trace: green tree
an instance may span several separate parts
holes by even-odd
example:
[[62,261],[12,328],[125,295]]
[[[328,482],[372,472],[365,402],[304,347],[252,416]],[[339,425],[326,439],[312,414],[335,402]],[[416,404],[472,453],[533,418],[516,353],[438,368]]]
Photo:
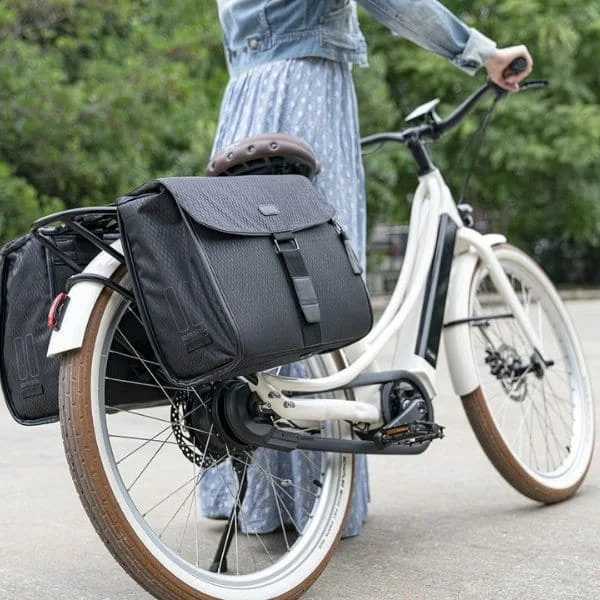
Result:
[[226,78],[214,5],[181,0],[174,9],[156,1],[133,2],[112,0],[102,3],[91,0],[9,0],[0,7],[0,166],[0,178],[9,210],[3,210],[0,226],[0,237],[4,239],[27,227],[32,217],[57,208],[108,203],[144,180],[156,176],[200,168],[208,154],[215,125],[219,95]]
[[[4,193],[0,202],[0,239],[5,240],[26,229],[33,218],[66,207],[107,203],[145,180],[162,175],[201,173],[210,153],[221,95],[227,80],[215,2],[140,0],[4,0],[0,6],[0,184]],[[499,105],[464,199],[474,205],[484,224],[508,234],[511,240],[538,253],[567,251],[590,264],[600,243],[600,174],[600,72],[596,65],[600,52],[600,3],[596,0],[447,0],[447,5],[469,23],[496,39],[500,45],[527,42],[535,59],[535,77],[548,78],[552,85],[545,91],[511,96]],[[483,82],[484,74],[472,79],[440,58],[390,34],[363,11],[360,18],[370,47],[370,68],[355,70],[363,133],[402,128],[404,115],[417,105],[435,96],[442,98],[441,115]],[[391,146],[366,158],[370,222],[405,223],[408,212],[407,198],[415,187],[415,172],[408,152]],[[484,113],[482,109],[433,151],[454,192],[460,191],[468,165],[466,161],[454,168],[460,149],[477,128]]]
[[[542,2],[537,0],[449,0],[445,3],[466,21],[495,39],[500,46],[523,42],[530,48],[535,60],[534,77],[550,79],[550,86],[544,91],[510,96],[498,106],[484,145],[477,156],[476,169],[465,197],[492,228],[507,233],[513,241],[531,251],[536,250],[540,239],[552,243],[561,241],[587,245],[590,250],[600,244],[600,77],[596,64],[600,51],[600,3],[596,0],[550,0]],[[365,16],[362,20],[370,45],[370,59],[386,83],[385,89],[378,90],[372,86],[372,73],[356,70],[364,133],[390,126],[389,114],[397,116],[391,127],[402,128],[402,116],[417,105],[433,97],[442,97],[441,115],[483,82],[483,74],[474,80],[452,67],[448,62],[405,41],[395,39],[379,24]],[[406,218],[406,197],[414,187],[414,171],[403,150],[390,148],[381,159],[378,155],[365,159],[370,178],[370,214],[375,220],[401,221]],[[454,164],[461,148],[476,129],[485,112],[480,110],[458,131],[434,148],[435,159],[446,175]],[[456,192],[460,190],[469,162],[465,162],[450,173],[449,182]],[[382,191],[382,184],[392,184],[393,196],[389,190]],[[394,176],[389,175],[389,162],[393,162]],[[377,122],[382,112],[387,116]]]

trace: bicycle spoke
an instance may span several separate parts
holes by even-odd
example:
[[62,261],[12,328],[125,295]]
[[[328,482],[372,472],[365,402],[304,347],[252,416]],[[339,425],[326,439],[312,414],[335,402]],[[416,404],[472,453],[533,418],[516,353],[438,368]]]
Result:
[[[135,381],[107,376],[105,379],[107,381],[111,381],[150,388],[159,389],[166,393],[166,390],[175,391],[179,391],[180,388],[170,386],[166,386],[160,383],[154,384],[140,381],[136,380]],[[168,399],[172,402],[172,399],[167,395]]]
[[[238,487],[237,492],[234,497],[232,510],[233,518],[230,518],[227,525],[225,535],[228,540],[232,534],[231,531],[238,518],[238,507],[241,511],[240,502],[240,498],[242,487],[239,483],[241,481],[246,477],[247,471],[247,465],[245,467],[241,477],[238,481]],[[223,564],[225,560],[228,545],[225,544],[220,554],[217,568],[217,572],[221,572],[223,568]],[[237,531],[237,526],[234,534],[235,535]]]
[[[555,392],[551,381],[547,380],[548,386],[553,395],[558,401],[554,403],[549,403],[549,405],[554,411],[556,415],[562,422],[567,432],[571,433],[571,426],[567,422],[564,415],[563,416],[557,408],[564,406],[564,410],[567,411],[567,403],[559,400],[560,396]],[[569,410],[567,416],[571,416],[571,412]]]
[[[573,446],[586,426],[576,419],[576,411],[581,404],[581,379],[577,369],[577,358],[570,352],[573,345],[568,333],[563,328],[563,317],[547,294],[545,284],[540,283],[537,276],[518,259],[513,264],[511,256],[516,256],[518,251],[506,250],[507,264],[506,275],[538,340],[538,348],[547,364],[541,364],[517,319],[493,319],[476,327],[471,325],[471,334],[482,393],[497,429],[501,432],[508,451],[512,453],[537,476],[553,478],[552,486],[568,470]],[[475,285],[471,313],[473,317],[511,312],[486,270],[481,269]],[[529,492],[533,486],[528,484],[527,495],[538,496],[537,492]],[[498,452],[492,447],[492,454]]]
[[[127,454],[116,461],[116,465],[118,465],[131,456],[140,450],[148,445],[149,443],[158,441],[160,444],[161,440],[156,440],[157,437],[165,432],[171,428],[168,426],[163,429],[156,434],[151,438],[143,438],[145,442]],[[118,437],[122,436],[117,436],[109,433],[109,438]]]
[[143,413],[141,413],[134,409],[130,409],[119,407],[114,407],[110,406],[109,409],[110,412],[116,411],[114,412],[124,413],[164,423],[170,424],[171,422],[170,420]]
[[[546,431],[550,433],[554,439],[558,448],[560,448],[561,444],[555,433],[553,428],[549,424],[547,420],[547,412],[546,417],[542,415],[540,410],[532,401],[532,407],[534,412],[540,417],[538,420],[541,429],[543,422],[546,426]],[[543,436],[545,446],[548,454],[551,455],[550,449],[548,443],[548,435]],[[559,465],[563,462],[561,461],[557,464]],[[559,457],[560,459],[560,452]]]
[[160,365],[158,362],[143,358],[123,352],[115,350],[111,348],[108,353],[130,359],[135,359],[141,362],[146,365],[150,365],[160,367]]
[[[190,482],[194,480],[193,476],[167,495],[166,495],[149,509],[142,513],[141,516],[145,518],[147,516],[154,511],[165,502],[172,497],[186,486],[190,484]],[[199,482],[203,478],[204,474],[203,472],[199,478]]]
[[[274,558],[267,548],[263,540],[261,535],[255,532],[252,534],[247,533],[250,529],[245,519],[244,512],[240,506],[240,511],[239,513],[245,535],[248,540],[250,540],[252,535],[259,542],[272,565],[276,562]],[[232,497],[234,496],[229,484],[219,471],[220,478]],[[255,555],[250,544],[249,545],[250,552],[255,568],[258,568]],[[249,463],[243,463],[247,465]]]
[[[109,438],[125,439],[139,441],[144,441],[147,443],[153,442],[153,443],[178,445],[177,442],[173,442],[154,438],[148,438],[137,436],[133,436],[114,434],[109,434]],[[161,433],[164,433],[164,429]],[[139,449],[143,446],[141,446],[137,449]]]
[[143,328],[145,327],[143,322],[137,311],[133,309],[131,304],[128,304],[126,310],[127,313],[132,315],[142,327]]
[[[241,483],[238,487],[238,492],[234,506],[233,512],[234,516],[233,520],[234,532],[234,551],[236,562],[236,574],[239,574],[239,559],[238,536],[238,506],[241,512],[240,500],[242,488]],[[248,469],[248,464],[246,463],[243,471],[239,479],[240,482],[243,482],[243,486],[247,484],[246,480]],[[227,448],[227,455],[231,460],[231,454]]]
[[[199,537],[198,532],[198,502],[197,495],[195,495],[193,503],[194,509],[194,519],[195,541],[196,559],[195,563],[196,567],[199,567],[200,561]],[[194,478],[197,478],[198,474],[197,466],[195,462],[192,463],[193,470],[193,474]],[[198,487],[195,489],[199,489]]]
[[[313,496],[313,497],[317,497],[318,495],[317,493],[297,484],[294,484],[295,489],[300,490]],[[281,478],[276,476],[269,472],[269,476],[274,480],[278,481],[284,486],[291,480]],[[235,457],[231,457],[233,461],[244,462]],[[256,465],[257,468],[262,468],[258,465]]]
[[[190,519],[191,518],[192,508],[194,508],[195,517],[196,525],[196,534],[197,532],[196,502],[196,495],[194,495],[194,499],[189,505],[179,544],[177,552],[181,554],[182,549],[185,536]],[[196,566],[199,562],[199,551],[196,537]],[[192,463],[193,471],[194,475],[193,476],[195,481],[196,475],[196,467],[195,463]]]
[[199,480],[196,480],[190,492],[186,496],[177,509],[173,514],[167,523],[163,528],[158,534],[158,537],[161,538],[166,530],[171,524],[184,506],[189,498],[195,493],[199,483]]
[[[274,493],[276,493],[275,486],[277,486],[281,491],[284,494],[293,501],[295,500],[293,496],[282,486],[269,477],[269,475],[266,470],[258,464],[254,465],[267,477],[273,487]],[[313,515],[302,506],[300,507],[306,515],[310,517]],[[285,504],[284,507],[285,509]]]
[[165,441],[165,442],[161,444],[158,448],[153,454],[131,484],[127,488],[127,492],[130,492],[134,486],[140,479],[144,473],[157,456],[163,449],[166,445],[166,443],[173,434],[172,430]]
[[135,348],[132,343],[127,337],[123,335],[122,331],[117,326],[117,333],[124,337],[126,343],[129,347],[132,352],[139,358],[147,372],[161,390],[168,401],[169,399],[169,403],[174,406],[173,401],[169,394],[167,394],[165,387],[159,381],[155,374],[141,358],[141,354]]
[[296,450],[296,452],[300,453],[304,459],[310,463],[318,473],[321,469],[321,466],[316,464],[309,455],[307,451],[301,450]]

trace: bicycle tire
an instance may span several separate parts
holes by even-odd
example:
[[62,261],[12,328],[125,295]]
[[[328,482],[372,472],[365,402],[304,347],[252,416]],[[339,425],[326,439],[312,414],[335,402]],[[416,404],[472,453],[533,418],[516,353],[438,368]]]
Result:
[[[353,456],[338,454],[322,454],[320,462],[314,469],[314,501],[303,527],[297,524],[303,517],[284,514],[283,481],[270,472],[270,484],[276,499],[281,525],[280,531],[266,534],[242,533],[245,523],[238,491],[229,489],[236,512],[231,526],[234,530],[231,554],[235,549],[234,573],[210,572],[210,556],[203,546],[219,538],[224,524],[199,517],[197,486],[202,477],[201,468],[185,458],[179,448],[163,436],[153,441],[163,443],[155,456],[160,457],[166,446],[170,456],[158,465],[154,457],[149,464],[159,473],[151,475],[147,464],[133,483],[125,465],[135,459],[141,466],[147,458],[128,454],[130,446],[153,437],[145,430],[158,422],[158,414],[164,407],[106,410],[104,394],[108,382],[107,357],[123,348],[122,332],[117,328],[131,308],[123,297],[106,288],[100,296],[90,318],[81,348],[63,355],[60,382],[60,418],[65,450],[73,480],[88,516],[108,549],[129,575],[151,594],[162,600],[193,600],[220,598],[247,600],[262,598],[297,598],[315,581],[331,557],[340,539],[350,503],[353,472]],[[178,468],[193,472],[191,504],[170,516],[178,521],[175,537],[171,521],[159,532],[157,522],[171,500],[167,494],[177,486],[170,482],[152,499],[164,502],[159,508],[148,508],[148,495],[166,476],[174,480]],[[331,371],[335,356],[314,358],[309,365],[314,374],[322,376]],[[329,425],[332,436],[350,435],[345,424]],[[195,530],[195,549],[189,538],[188,521]],[[139,442],[118,438],[118,431],[124,431]],[[159,369],[144,355],[144,369]],[[251,559],[241,555],[244,545],[250,549]],[[252,568],[252,560],[256,572],[241,572],[240,566]],[[295,491],[295,480],[287,483],[287,490]],[[187,517],[181,534],[181,524],[187,510]],[[199,545],[199,527],[204,537]],[[307,457],[307,464],[316,459]]]
[[581,485],[590,465],[594,444],[594,415],[592,394],[582,352],[575,331],[562,301],[548,278],[534,261],[518,249],[504,243],[495,248],[496,255],[519,297],[543,345],[544,358],[555,362],[540,370],[532,358],[524,334],[497,292],[484,265],[480,262],[475,270],[470,289],[470,317],[492,317],[470,324],[471,342],[480,384],[476,390],[462,397],[463,406],[478,440],[491,462],[508,483],[527,497],[546,504],[562,501],[573,495]]

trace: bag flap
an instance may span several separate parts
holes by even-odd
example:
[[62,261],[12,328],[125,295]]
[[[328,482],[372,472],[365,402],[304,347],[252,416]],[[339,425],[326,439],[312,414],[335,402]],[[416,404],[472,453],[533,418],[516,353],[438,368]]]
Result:
[[297,231],[327,222],[334,217],[335,211],[322,197],[306,177],[299,175],[247,175],[234,177],[182,177],[164,178],[149,182],[136,189],[132,195],[141,195],[166,188],[179,206],[196,222],[212,229],[227,233],[242,235],[269,235],[286,231]]
[[0,249],[0,259],[1,259],[22,247],[26,243],[33,238],[33,233],[27,233],[5,243]]

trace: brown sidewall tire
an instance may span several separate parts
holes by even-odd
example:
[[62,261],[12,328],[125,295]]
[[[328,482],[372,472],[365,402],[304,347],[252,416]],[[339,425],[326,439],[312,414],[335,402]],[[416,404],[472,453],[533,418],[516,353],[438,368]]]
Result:
[[488,407],[481,386],[472,393],[461,397],[463,406],[471,426],[486,455],[505,480],[514,488],[526,496],[536,501],[548,504],[556,503],[567,499],[573,495],[581,485],[586,475],[589,465],[579,480],[569,488],[557,490],[544,486],[530,476],[516,460],[499,433]]
[[[152,595],[161,600],[206,600],[215,598],[190,587],[175,576],[153,556],[135,533],[121,509],[105,473],[96,439],[92,410],[92,399],[90,389],[90,366],[98,332],[105,309],[113,292],[105,289],[100,296],[89,320],[81,349],[62,355],[59,385],[59,405],[62,436],[67,459],[73,480],[83,506],[96,531],[116,560],[135,581]],[[348,502],[340,528],[330,549],[318,567],[311,575],[293,589],[277,598],[292,599],[300,597],[320,575],[333,555],[338,545],[347,519],[350,502]]]
[[[500,433],[488,406],[482,386],[470,393],[461,397],[463,406],[471,426],[486,455],[504,479],[519,492],[533,500],[547,504],[557,503],[567,499],[576,493],[583,482],[590,467],[593,449],[589,456],[587,464],[580,477],[570,486],[558,489],[547,486],[534,478],[523,468],[510,449]],[[521,251],[508,244],[498,245],[497,250],[512,253],[528,266],[530,273],[544,286],[553,287],[546,275],[534,261]],[[474,270],[471,289],[475,283],[480,264]],[[583,360],[580,356],[579,361]]]

